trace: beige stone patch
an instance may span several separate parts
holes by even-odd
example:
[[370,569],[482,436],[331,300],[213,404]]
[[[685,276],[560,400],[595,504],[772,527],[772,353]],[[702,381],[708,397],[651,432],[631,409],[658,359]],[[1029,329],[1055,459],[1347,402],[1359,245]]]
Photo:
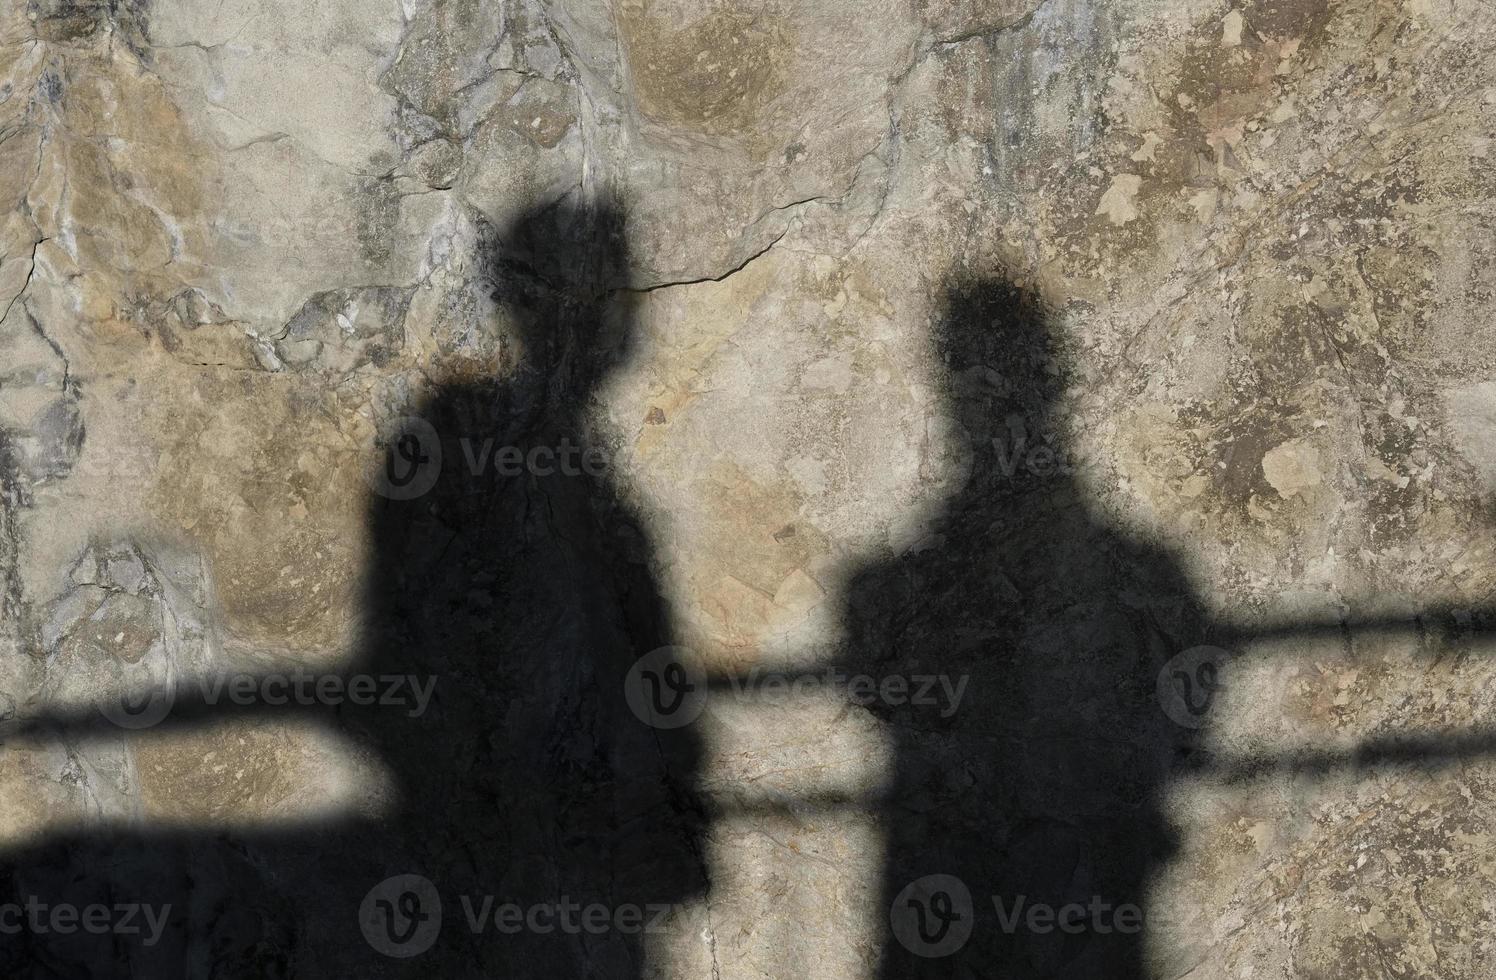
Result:
[[1232,10],[1223,18],[1222,37],[1221,44],[1226,47],[1235,47],[1241,45],[1244,22],[1244,18],[1241,10]]
[[1110,185],[1102,197],[1095,213],[1099,215],[1105,215],[1113,225],[1121,226],[1137,218],[1139,214],[1134,204],[1141,184],[1141,177],[1133,174],[1119,174],[1114,177]]
[[82,822],[90,815],[89,797],[91,789],[96,795],[99,787],[91,787],[81,777],[83,773],[73,755],[60,743],[27,743],[9,739],[4,751],[0,756],[0,844],[14,846],[48,833],[55,833]]
[[221,373],[195,376],[183,385],[171,418],[156,421],[164,441],[150,501],[152,511],[196,540],[209,559],[225,628],[241,640],[275,649],[291,644],[330,652],[344,641],[359,612],[358,594],[367,540],[367,511],[374,492],[362,476],[366,456],[350,434],[331,424],[326,413],[333,410],[312,384],[304,386],[284,376]]
[[703,610],[714,622],[714,640],[728,647],[748,645],[774,616],[773,598],[732,575],[722,575],[712,588],[699,596]]
[[1292,440],[1275,447],[1263,456],[1262,468],[1267,481],[1280,496],[1286,499],[1293,497],[1320,484],[1324,480],[1319,453],[1312,445],[1301,440]]
[[756,114],[784,88],[786,61],[793,50],[786,24],[774,17],[720,9],[686,26],[673,29],[668,22],[648,16],[642,4],[629,3],[620,12],[620,28],[640,109],[658,121],[691,126],[712,134],[752,132]]
[[1157,149],[1163,142],[1157,133],[1151,131],[1143,134],[1143,144],[1128,158],[1135,162],[1155,162]]
[[1199,221],[1208,222],[1214,217],[1219,199],[1219,191],[1214,188],[1209,188],[1198,191],[1189,197],[1188,203]]
[[801,385],[810,389],[828,390],[837,393],[843,393],[854,384],[855,378],[852,361],[852,354],[848,351],[840,351],[821,359],[808,366],[801,378]]
[[144,811],[148,817],[174,823],[205,821],[219,823],[229,820],[252,820],[270,815],[293,790],[297,760],[293,745],[282,730],[259,723],[226,723],[188,734],[173,733],[140,739],[133,749]]
[[815,607],[824,599],[825,593],[818,583],[801,569],[796,569],[781,583],[774,596],[774,604],[791,611],[803,613]]
[[690,644],[705,652],[750,648],[762,642],[768,632],[798,620],[818,603],[819,586],[803,569],[826,552],[825,534],[799,517],[799,497],[788,481],[768,487],[755,482],[735,463],[719,461],[706,478],[691,486],[693,497],[704,505],[699,517],[703,540],[734,542],[731,549],[704,554],[683,569],[690,595],[682,605]]
[[1496,493],[1496,382],[1484,382],[1450,390],[1444,393],[1445,410],[1451,436],[1457,449],[1474,470],[1484,492],[1488,494]]
[[259,825],[310,819],[379,805],[390,792],[386,773],[371,771],[367,762],[345,745],[327,725],[309,717],[282,723],[267,723],[264,719],[244,718],[219,721],[196,731],[159,731],[135,738],[130,747],[138,775],[143,816],[162,823],[210,826]]

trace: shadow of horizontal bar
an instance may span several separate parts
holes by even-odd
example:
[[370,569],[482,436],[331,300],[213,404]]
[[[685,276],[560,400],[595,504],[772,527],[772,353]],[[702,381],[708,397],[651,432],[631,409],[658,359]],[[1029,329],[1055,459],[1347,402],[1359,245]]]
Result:
[[1256,753],[1238,756],[1220,756],[1194,769],[1193,773],[1229,784],[1238,784],[1279,775],[1325,775],[1362,772],[1375,769],[1409,766],[1432,770],[1442,769],[1496,754],[1496,728],[1484,727],[1460,732],[1392,736],[1367,740],[1345,750],[1306,749],[1275,753]]

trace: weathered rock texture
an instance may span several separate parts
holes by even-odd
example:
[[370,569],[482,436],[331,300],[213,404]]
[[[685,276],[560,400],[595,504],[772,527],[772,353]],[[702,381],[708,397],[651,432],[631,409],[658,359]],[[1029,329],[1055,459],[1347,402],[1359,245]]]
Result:
[[[842,0],[12,0],[0,9],[0,629],[0,838],[18,897],[77,882],[178,904],[170,939],[153,948],[0,935],[0,965],[16,975],[212,976],[477,975],[752,977],[1038,976],[1480,978],[1496,973],[1495,649],[1484,627],[1496,587],[1496,12],[1485,0],[992,0],[853,3]],[[137,733],[97,723],[93,702],[234,671],[373,669],[438,675],[439,720],[354,739],[321,712],[231,713]],[[958,712],[866,707],[824,687],[786,699],[717,697],[686,739],[644,740],[615,699],[642,635],[682,645],[718,689],[757,668],[967,676]],[[607,457],[606,479],[443,484],[395,520],[372,490],[408,415],[430,417],[453,468],[476,439],[528,447],[570,435]],[[577,899],[677,905],[662,931],[631,938],[468,935],[459,894],[537,901],[572,888]],[[355,902],[379,877],[409,871],[435,880],[447,906],[441,943],[420,958],[385,958],[363,944]],[[889,929],[903,883],[956,874],[975,895],[973,939],[945,958],[912,958]],[[1003,934],[990,897],[1060,903],[1098,895],[1144,907],[1142,943]],[[1208,725],[1178,725],[1153,686],[1178,653],[1205,643],[1229,650]],[[356,867],[361,829],[398,825],[402,848]]]

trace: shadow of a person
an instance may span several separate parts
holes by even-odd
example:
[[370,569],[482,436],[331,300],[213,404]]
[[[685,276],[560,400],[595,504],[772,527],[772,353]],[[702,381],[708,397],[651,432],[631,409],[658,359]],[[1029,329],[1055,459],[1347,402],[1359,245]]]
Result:
[[879,975],[894,980],[923,976],[1033,978],[1089,976],[1122,980],[1143,977],[1140,922],[1150,870],[1175,848],[1175,835],[1158,799],[1172,763],[1189,747],[1189,729],[1174,724],[1158,707],[1154,684],[1161,666],[1182,648],[1206,642],[1199,612],[1173,558],[1159,547],[1132,539],[1094,517],[1063,427],[1063,399],[1076,393],[1066,355],[1037,294],[999,278],[960,282],[951,288],[935,325],[934,356],[943,375],[947,410],[970,442],[970,468],[962,490],[944,504],[922,549],[862,567],[851,577],[846,612],[852,671],[878,676],[936,674],[969,686],[959,707],[942,701],[878,707],[895,742],[895,770],[883,812],[887,846],[880,908],[890,927]]
[[[520,350],[509,379],[445,386],[419,415],[439,441],[440,473],[431,491],[409,499],[375,499],[372,515],[377,557],[370,597],[372,674],[426,672],[439,679],[431,708],[419,718],[365,709],[367,737],[401,782],[403,837],[420,839],[432,862],[463,894],[493,893],[524,908],[566,899],[581,906],[635,907],[647,913],[703,890],[691,795],[700,752],[688,731],[657,732],[627,710],[624,677],[636,658],[668,642],[669,618],[649,567],[650,539],[613,473],[611,451],[589,433],[587,408],[609,373],[624,365],[635,339],[629,318],[605,302],[627,259],[619,216],[560,207],[523,217],[488,252],[492,298],[514,327]],[[560,941],[555,931],[520,930],[483,962],[542,975],[637,976],[642,950],[628,932],[587,927]],[[409,461],[392,459],[390,473]]]
[[[524,215],[485,246],[485,280],[521,348],[507,376],[441,386],[403,421],[370,505],[372,560],[364,596],[363,655],[344,680],[366,677],[381,697],[308,712],[359,745],[390,774],[389,803],[375,815],[305,822],[272,830],[127,830],[67,835],[6,859],[15,895],[82,904],[101,896],[176,908],[163,941],[151,950],[128,949],[121,937],[27,932],[0,937],[15,976],[580,976],[644,977],[649,933],[671,926],[672,907],[705,890],[694,790],[699,751],[688,730],[659,731],[641,722],[626,704],[624,677],[636,658],[668,642],[669,618],[649,569],[650,540],[611,467],[607,447],[589,437],[586,409],[609,373],[623,364],[634,340],[628,315],[608,305],[609,290],[627,262],[619,215],[606,208],[587,211],[561,206]],[[200,730],[227,715],[217,705],[178,700],[164,726]],[[407,679],[397,704],[382,703],[392,676]],[[274,719],[263,698],[248,715]]]

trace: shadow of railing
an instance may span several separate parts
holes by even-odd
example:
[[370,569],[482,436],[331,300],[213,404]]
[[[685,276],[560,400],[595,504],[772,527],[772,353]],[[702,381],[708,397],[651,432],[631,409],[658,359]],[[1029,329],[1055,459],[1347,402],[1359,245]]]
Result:
[[[883,923],[878,969],[886,980],[999,973],[1010,978],[1085,975],[1134,980],[1147,976],[1145,936],[1115,931],[1025,937],[996,927],[972,894],[1071,905],[1146,906],[1148,885],[1178,850],[1165,796],[1182,777],[1241,784],[1281,774],[1363,773],[1390,766],[1445,766],[1493,754],[1496,727],[1443,733],[1383,731],[1346,747],[1301,746],[1236,755],[1213,743],[1210,711],[1181,725],[1170,714],[1170,680],[1219,688],[1263,644],[1336,642],[1354,660],[1357,638],[1408,635],[1417,658],[1443,655],[1436,637],[1484,638],[1496,630],[1496,614],[1434,607],[1409,617],[1365,616],[1229,623],[1208,615],[1170,553],[1098,522],[1084,506],[1088,489],[1066,475],[1030,479],[980,455],[964,488],[944,503],[934,549],[869,562],[849,577],[841,671],[875,678],[921,671],[970,677],[972,702],[958,715],[872,700],[893,758],[878,790],[702,794],[702,750],[694,728],[644,717],[628,700],[640,654],[667,646],[671,625],[652,575],[648,534],[607,480],[441,478],[428,498],[372,500],[376,585],[366,600],[372,648],[347,671],[437,677],[432,718],[380,714],[377,706],[225,701],[203,693],[228,677],[196,677],[138,703],[34,712],[0,730],[7,745],[126,738],[138,720],[155,736],[189,735],[232,723],[312,722],[353,738],[391,766],[397,787],[393,809],[264,830],[94,828],[57,835],[3,856],[16,881],[55,902],[109,895],[179,903],[190,911],[157,949],[121,951],[117,935],[69,950],[30,934],[1,965],[40,976],[107,965],[119,975],[161,975],[207,964],[223,976],[353,973],[370,977],[495,970],[621,978],[646,975],[647,942],[614,929],[557,936],[526,929],[502,937],[454,924],[433,954],[431,879],[452,895],[493,895],[534,908],[562,895],[607,906],[687,906],[704,898],[709,877],[701,837],[706,819],[800,813],[872,813],[887,835],[875,913]],[[529,342],[554,351],[533,373],[530,393],[466,386],[438,393],[422,412],[446,436],[523,423],[524,438],[543,442],[579,428],[578,405],[620,358],[614,349],[587,378],[556,379],[585,367],[589,343],[607,350],[624,342],[571,329],[598,316],[596,290],[579,300],[533,269],[620,263],[619,243],[535,244],[534,215],[510,233],[494,272],[532,312]],[[948,409],[980,446],[1018,414],[1025,434],[1054,430],[1063,365],[1038,298],[1003,279],[952,284],[933,350],[946,369]],[[698,677],[658,665],[649,693],[700,683],[707,697],[753,698],[753,676]],[[473,601],[472,569],[501,564],[504,580]],[[1081,641],[1053,641],[1044,630],[1080,623]],[[1181,648],[1217,650],[1175,669]],[[962,385],[972,368],[988,379],[974,393]],[[571,325],[552,337],[545,323]]]

